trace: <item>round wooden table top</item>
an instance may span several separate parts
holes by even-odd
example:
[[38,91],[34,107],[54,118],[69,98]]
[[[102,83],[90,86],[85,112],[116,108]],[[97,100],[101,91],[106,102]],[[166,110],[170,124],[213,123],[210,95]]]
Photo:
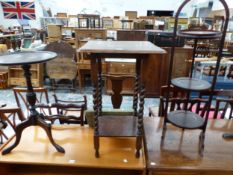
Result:
[[176,126],[181,128],[188,129],[192,129],[201,128],[199,127],[203,126],[205,119],[200,116],[197,114],[190,111],[180,110],[176,110],[178,111],[173,111],[169,113],[168,114],[167,118],[169,122],[170,122]]
[[211,84],[207,81],[199,79],[186,77],[179,77],[181,78],[176,78],[171,80],[171,82],[174,86],[187,90],[200,91],[209,89],[211,86]]
[[45,62],[49,60],[53,59],[57,57],[57,55],[55,52],[47,51],[31,51],[29,52],[16,52],[11,54],[1,55],[0,56],[0,65],[6,66],[15,65],[20,65],[33,64]]
[[204,31],[200,30],[182,30],[178,32],[178,36],[182,36],[183,37],[196,39],[200,38],[198,39],[204,39],[219,38],[223,35],[222,34],[220,31],[208,30],[202,30]]

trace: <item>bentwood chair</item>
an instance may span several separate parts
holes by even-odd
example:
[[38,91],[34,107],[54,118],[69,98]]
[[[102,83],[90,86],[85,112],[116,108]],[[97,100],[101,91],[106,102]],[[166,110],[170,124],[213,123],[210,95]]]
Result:
[[[3,107],[1,108],[0,109],[0,144],[4,143],[4,141],[8,140],[11,135],[12,137],[15,133],[15,130],[17,123],[21,122],[26,119],[24,117],[24,116],[20,108],[16,107],[13,108]],[[7,131],[7,132],[4,131],[8,130]]]
[[[45,49],[43,50],[50,51],[57,53],[57,58],[46,62],[46,71],[47,75],[49,78],[53,88],[54,90],[59,84],[61,87],[62,83],[60,83],[64,80],[69,80],[71,83],[72,88],[70,89],[75,90],[76,86],[76,81],[78,70],[77,71],[77,66],[76,53],[74,48],[69,44],[65,42],[61,41],[58,41],[50,43],[45,47]],[[64,85],[67,87],[67,84]]]
[[[24,111],[25,116],[29,116],[29,103],[27,102],[26,93],[28,92],[27,88],[13,88],[13,90],[15,97],[17,105],[20,108]],[[39,87],[41,88],[35,88],[33,89],[36,94],[36,104],[41,104],[41,103],[45,104],[49,104],[49,101],[48,92],[46,88]],[[46,116],[47,115],[51,115],[51,110],[50,108],[46,109],[41,108],[37,108],[38,112],[41,113]]]
[[83,126],[86,121],[86,119],[84,119],[84,113],[87,108],[87,99],[85,95],[78,100],[74,101],[66,100],[62,100],[58,98],[56,94],[54,94],[55,104],[57,110],[57,114],[62,116],[59,120],[61,124],[65,123],[70,124],[80,124]]
[[233,117],[233,113],[232,115],[233,109],[233,90],[226,90],[220,89],[222,90],[216,90],[215,89],[214,94],[216,97],[216,103],[215,105],[213,118],[216,119],[232,119]]
[[[166,96],[168,92],[168,86],[162,86],[160,90],[159,105],[159,107],[155,106],[153,106],[149,107],[149,115],[150,117],[154,117],[157,116],[162,117],[164,116],[166,100]],[[186,94],[184,90],[183,92],[182,90],[171,86],[170,88],[170,92],[169,97],[173,98],[184,97],[185,97]]]
[[85,119],[84,121],[84,113],[87,108],[87,100],[86,96],[84,96],[79,100],[74,101],[68,100],[61,100],[56,96],[58,95],[54,94],[55,103],[49,104],[38,104],[37,106],[42,109],[50,109],[52,112],[53,113],[44,117],[49,120],[53,123],[57,120],[61,123],[59,124],[80,124],[82,127],[86,121]]

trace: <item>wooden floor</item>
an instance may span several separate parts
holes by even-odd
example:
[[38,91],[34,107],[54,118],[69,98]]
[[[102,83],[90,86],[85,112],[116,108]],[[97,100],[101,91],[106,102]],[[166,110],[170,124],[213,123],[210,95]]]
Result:
[[144,123],[145,132],[146,140],[147,163],[147,167],[149,171],[149,174],[160,175],[233,175],[233,139],[229,140],[222,139],[222,134],[226,132],[233,132],[233,120],[209,120],[207,131],[206,130],[205,147],[203,157],[199,155],[198,148],[200,130],[185,130],[182,137],[182,130],[174,127],[168,124],[167,131],[165,137],[164,143],[161,147],[161,139],[163,119],[156,117],[154,118],[145,118]]
[[[93,130],[88,127],[72,126],[73,125],[67,126],[53,126],[53,136],[56,142],[64,148],[66,152],[65,154],[57,152],[48,140],[44,131],[38,127],[30,127],[24,130],[20,143],[9,155],[0,156],[0,174],[15,174],[19,175],[27,173],[31,175],[40,174],[57,174],[61,175],[68,174],[112,174],[110,175],[119,174],[129,174],[136,175],[145,173],[145,162],[144,153],[138,160],[135,156],[135,138],[100,138],[100,158],[95,158],[93,142]],[[15,140],[13,139],[7,145],[7,146]],[[1,147],[0,151],[2,151],[4,147]]]

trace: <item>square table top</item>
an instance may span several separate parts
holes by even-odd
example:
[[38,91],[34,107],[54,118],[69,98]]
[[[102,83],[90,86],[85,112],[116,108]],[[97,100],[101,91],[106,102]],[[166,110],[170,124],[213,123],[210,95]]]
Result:
[[165,50],[159,47],[148,41],[108,41],[110,40],[105,41],[101,40],[102,41],[96,40],[93,40],[89,41],[84,45],[80,48],[79,47],[78,52],[97,53],[113,53],[132,54],[165,54],[166,52]]

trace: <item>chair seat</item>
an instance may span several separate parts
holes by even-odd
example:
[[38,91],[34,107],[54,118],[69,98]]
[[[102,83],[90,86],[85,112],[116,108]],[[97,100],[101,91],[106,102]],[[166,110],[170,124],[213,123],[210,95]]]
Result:
[[[158,117],[162,117],[164,116],[159,116],[159,108],[158,106],[153,106],[149,107],[149,115],[150,117],[154,117],[158,116]],[[212,105],[211,110],[209,113],[209,119],[212,119],[214,116],[214,105],[213,107]],[[220,119],[221,117],[221,113],[218,113],[217,115],[217,119]],[[195,112],[196,108],[196,106],[193,106],[192,111]]]

